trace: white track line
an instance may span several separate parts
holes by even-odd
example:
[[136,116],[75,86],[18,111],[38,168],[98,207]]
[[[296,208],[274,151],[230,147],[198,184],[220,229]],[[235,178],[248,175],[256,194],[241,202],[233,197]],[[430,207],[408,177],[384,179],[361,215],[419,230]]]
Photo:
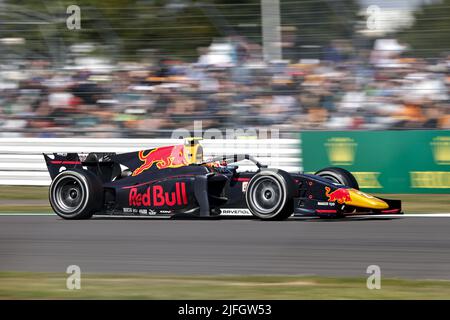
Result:
[[56,214],[54,213],[0,213],[0,216],[56,216]]
[[450,213],[431,213],[427,214],[413,214],[393,215],[378,215],[374,216],[368,215],[362,216],[365,217],[395,217],[399,218],[403,217],[412,218],[422,218],[427,217],[425,218],[435,217],[439,218],[440,217],[450,217]]
[[[450,218],[450,213],[432,213],[428,214],[415,214],[393,215],[359,215],[354,217],[362,217],[381,218],[385,217],[392,218],[403,218],[401,217],[408,218]],[[56,213],[0,213],[0,216],[56,216]],[[135,218],[140,216],[130,216],[108,215],[95,215],[98,217],[112,217],[110,218],[119,217],[131,217]],[[145,217],[152,217],[163,218],[163,216],[142,216]],[[300,216],[295,218],[301,218]]]
[[[94,218],[96,217],[103,218],[107,217],[112,219],[117,218],[134,218],[132,219],[141,218],[143,219],[148,218],[159,219],[170,218],[170,216],[164,215],[146,216],[116,215],[95,215]],[[55,213],[0,213],[0,216],[53,216],[58,217]]]

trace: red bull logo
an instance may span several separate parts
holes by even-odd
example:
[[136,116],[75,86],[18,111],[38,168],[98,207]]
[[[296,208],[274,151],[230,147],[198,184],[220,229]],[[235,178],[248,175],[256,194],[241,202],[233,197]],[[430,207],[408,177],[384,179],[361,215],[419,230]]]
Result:
[[177,182],[175,185],[175,191],[171,192],[166,192],[161,185],[154,185],[147,188],[145,192],[140,193],[136,187],[130,189],[129,196],[129,206],[139,207],[143,206],[148,207],[166,207],[164,206],[172,207],[176,205],[180,206],[189,204],[188,202],[186,190],[186,186],[184,182]]
[[175,146],[170,146],[157,148],[150,150],[146,155],[145,152],[147,151],[139,151],[138,157],[144,163],[135,170],[132,175],[135,176],[140,174],[154,165],[159,169],[174,168],[184,166],[189,164],[184,154],[184,145],[177,145]]
[[342,204],[346,202],[351,201],[350,193],[347,189],[343,188],[339,188],[334,191],[330,193],[331,189],[330,187],[325,187],[325,191],[326,191],[325,195],[327,196],[329,202],[337,202],[340,204]]

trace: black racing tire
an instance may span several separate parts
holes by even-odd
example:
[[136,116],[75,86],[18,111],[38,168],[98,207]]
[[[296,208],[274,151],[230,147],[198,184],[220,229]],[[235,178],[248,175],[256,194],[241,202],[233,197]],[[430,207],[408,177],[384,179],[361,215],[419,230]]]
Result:
[[248,184],[245,194],[247,206],[251,213],[256,217],[262,220],[282,220],[286,219],[293,214],[293,199],[295,191],[295,185],[293,180],[288,173],[280,170],[263,170],[252,177]]
[[339,184],[353,188],[359,190],[359,186],[357,181],[355,177],[348,171],[342,168],[336,167],[327,167],[316,172],[315,175],[317,175],[333,182]]
[[93,214],[101,209],[103,205],[103,189],[101,181],[96,175],[91,172],[84,170],[71,169],[62,172],[55,177],[52,182],[49,189],[49,200],[52,208],[57,215],[65,219],[69,219],[73,220],[80,219],[87,219],[91,218]]

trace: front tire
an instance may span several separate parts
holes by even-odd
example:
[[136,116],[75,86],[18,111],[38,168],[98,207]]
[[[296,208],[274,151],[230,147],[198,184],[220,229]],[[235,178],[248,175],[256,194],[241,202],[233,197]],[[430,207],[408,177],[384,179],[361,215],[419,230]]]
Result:
[[91,218],[93,214],[101,208],[103,203],[103,190],[101,181],[92,173],[85,170],[66,170],[57,175],[50,185],[49,194],[49,200],[52,208],[57,215],[65,219],[86,219]]
[[246,202],[249,209],[253,215],[263,220],[283,220],[289,217],[293,212],[293,202],[294,184],[289,174],[280,170],[276,171],[265,170],[254,175],[247,186],[246,195]]
[[336,167],[330,167],[319,170],[314,174],[318,176],[319,176],[328,180],[329,180],[334,183],[339,184],[353,188],[359,190],[359,186],[357,181],[355,177],[348,171],[342,168]]

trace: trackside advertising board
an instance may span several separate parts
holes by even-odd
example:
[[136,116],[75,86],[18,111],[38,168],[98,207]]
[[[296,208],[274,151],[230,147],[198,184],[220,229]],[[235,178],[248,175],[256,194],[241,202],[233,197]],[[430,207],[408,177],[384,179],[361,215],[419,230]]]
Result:
[[304,132],[300,133],[304,172],[314,172],[327,166],[336,166],[344,168],[352,172],[356,177],[361,188],[369,192],[380,193],[450,193],[450,130],[409,130],[405,131],[350,131]]

